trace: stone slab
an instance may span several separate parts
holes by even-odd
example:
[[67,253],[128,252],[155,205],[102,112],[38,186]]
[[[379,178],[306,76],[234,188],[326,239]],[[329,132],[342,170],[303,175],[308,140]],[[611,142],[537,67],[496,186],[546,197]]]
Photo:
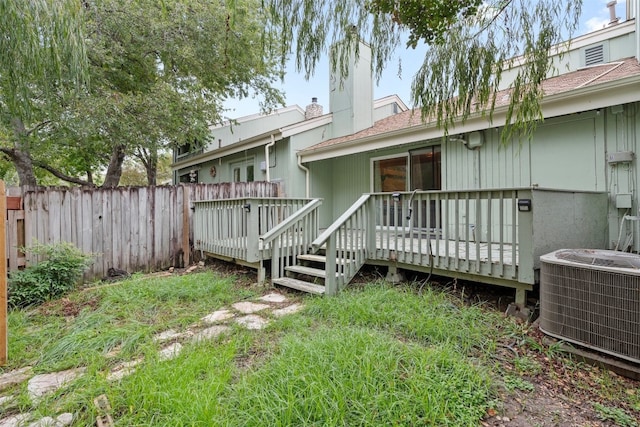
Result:
[[234,314],[230,310],[226,309],[220,309],[206,316],[201,319],[204,323],[211,324],[227,320],[228,319],[234,317]]
[[29,379],[32,375],[32,368],[29,366],[13,370],[0,375],[0,391],[21,383]]
[[244,302],[239,302],[232,305],[234,309],[244,314],[250,314],[255,313],[261,311],[270,307],[269,305],[251,302],[247,301],[242,301]]
[[265,302],[276,303],[282,303],[287,301],[287,297],[279,293],[277,293],[273,292],[263,296],[258,299]]
[[280,309],[275,310],[272,312],[274,316],[279,317],[295,313],[299,311],[304,307],[302,304],[298,304],[296,303]]
[[205,340],[209,340],[215,338],[229,329],[229,327],[224,325],[217,325],[210,327],[199,332],[194,335],[194,341],[199,342]]
[[36,400],[44,395],[57,390],[63,387],[74,380],[85,372],[86,368],[76,368],[63,371],[36,375],[29,380],[27,387],[30,397],[34,400]]
[[15,397],[10,395],[8,396],[0,396],[0,407],[8,404],[15,400]]
[[182,345],[179,343],[174,343],[160,350],[159,355],[160,360],[169,360],[173,359],[179,355],[182,349]]
[[268,324],[268,320],[261,317],[257,315],[248,315],[236,319],[236,322],[242,326],[250,330],[259,330],[264,328]]
[[179,339],[186,338],[184,337],[189,336],[189,332],[178,332],[172,329],[156,334],[153,338],[153,342],[164,342]]
[[16,414],[18,415],[11,416],[6,418],[0,419],[0,427],[23,427],[27,421],[31,418],[31,414]]
[[113,368],[107,376],[106,379],[110,382],[119,380],[135,372],[135,367],[142,362],[142,359],[137,359],[131,361],[120,364]]

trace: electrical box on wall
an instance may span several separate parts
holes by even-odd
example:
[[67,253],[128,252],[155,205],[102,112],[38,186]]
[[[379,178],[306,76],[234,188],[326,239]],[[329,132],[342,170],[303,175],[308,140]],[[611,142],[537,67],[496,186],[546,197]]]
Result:
[[628,162],[632,162],[635,157],[633,151],[622,151],[616,152],[608,153],[607,158],[608,163],[611,164],[621,163]]
[[472,132],[467,135],[467,138],[466,143],[469,148],[474,148],[482,146],[483,142],[483,134],[480,132]]
[[621,209],[628,209],[632,208],[632,194],[628,193],[620,193],[615,195],[615,204],[616,208]]

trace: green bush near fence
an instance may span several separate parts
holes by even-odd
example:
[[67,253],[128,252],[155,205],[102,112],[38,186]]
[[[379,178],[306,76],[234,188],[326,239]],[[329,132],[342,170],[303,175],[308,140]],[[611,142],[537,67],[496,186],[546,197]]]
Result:
[[74,289],[86,268],[93,262],[93,257],[82,252],[72,244],[67,242],[62,242],[53,244],[41,244],[37,243],[27,248],[23,248],[23,252],[36,256],[43,260],[33,265],[28,266],[23,270],[12,272],[8,281],[8,303],[11,308],[22,307],[40,304],[53,298],[59,297]]

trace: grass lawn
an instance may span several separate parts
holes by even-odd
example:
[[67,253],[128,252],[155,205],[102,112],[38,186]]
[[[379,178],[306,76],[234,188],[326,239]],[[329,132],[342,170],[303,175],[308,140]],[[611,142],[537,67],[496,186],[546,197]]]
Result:
[[[75,426],[95,425],[98,414],[92,399],[105,393],[112,407],[111,415],[118,426],[371,426],[394,425],[476,426],[501,407],[503,393],[524,393],[533,386],[532,377],[542,370],[539,357],[556,357],[550,351],[534,347],[523,326],[479,305],[468,307],[451,295],[426,288],[420,293],[412,286],[393,287],[379,282],[351,288],[334,299],[288,294],[290,300],[304,303],[304,310],[282,317],[260,313],[271,320],[264,330],[249,330],[233,323],[225,333],[211,340],[183,341],[183,349],[175,359],[163,360],[158,354],[161,344],[153,340],[154,335],[170,329],[181,332],[198,323],[203,316],[239,301],[254,301],[269,289],[242,285],[233,279],[210,271],[182,276],[162,277],[135,277],[120,283],[83,290],[35,309],[12,311],[9,316],[9,364],[1,372],[29,365],[37,374],[85,366],[86,373],[67,386],[37,402],[30,400],[24,383],[4,392],[17,397],[3,409],[5,413],[32,412],[37,418],[72,411],[76,416]],[[143,358],[134,373],[118,381],[107,381],[107,374],[116,364]],[[534,354],[522,352],[504,364],[504,350],[513,341],[529,346]],[[640,411],[640,397],[628,393],[624,405]],[[619,409],[602,399],[602,415]],[[610,388],[607,395],[618,400],[618,389]],[[617,421],[628,414],[623,411]]]

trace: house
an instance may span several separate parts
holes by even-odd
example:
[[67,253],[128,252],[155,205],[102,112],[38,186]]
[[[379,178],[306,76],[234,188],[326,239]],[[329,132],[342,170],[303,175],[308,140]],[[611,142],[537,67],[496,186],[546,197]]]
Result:
[[[522,305],[537,282],[540,256],[559,248],[601,248],[640,251],[640,220],[637,188],[640,178],[635,155],[640,131],[640,31],[634,8],[627,8],[631,14],[626,21],[572,40],[569,53],[555,56],[556,72],[543,83],[545,96],[541,104],[545,122],[539,124],[530,140],[500,144],[500,124],[504,122],[508,98],[499,99],[491,122],[479,113],[456,125],[447,138],[434,122],[422,122],[419,116],[394,99],[387,113],[375,118],[376,106],[361,75],[346,84],[347,91],[332,90],[329,114],[275,128],[227,146],[238,159],[253,159],[270,172],[270,179],[283,179],[287,195],[279,204],[255,199],[217,206],[212,201],[196,205],[198,240],[195,246],[204,252],[250,263],[260,270],[270,265],[272,282],[311,292],[333,294],[346,285],[364,263],[388,266],[390,279],[407,269],[515,288],[517,304]],[[225,170],[224,179],[236,178],[230,158],[212,157]],[[188,160],[176,162],[176,168],[196,167],[195,159],[205,159],[206,152]],[[236,235],[227,231],[234,223],[238,230]],[[320,286],[310,276],[325,280]]]
[[297,152],[320,141],[351,134],[370,127],[378,120],[409,109],[395,94],[373,101],[373,82],[370,69],[371,53],[367,46],[361,45],[358,61],[352,61],[348,76],[341,86],[335,78],[330,96],[330,112],[323,115],[323,108],[314,97],[305,110],[296,105],[278,109],[269,114],[254,114],[211,128],[211,143],[198,152],[191,152],[188,147],[174,153],[174,182],[194,182],[211,183],[249,181],[276,181],[281,183],[287,196],[308,197],[306,168],[298,164]]

